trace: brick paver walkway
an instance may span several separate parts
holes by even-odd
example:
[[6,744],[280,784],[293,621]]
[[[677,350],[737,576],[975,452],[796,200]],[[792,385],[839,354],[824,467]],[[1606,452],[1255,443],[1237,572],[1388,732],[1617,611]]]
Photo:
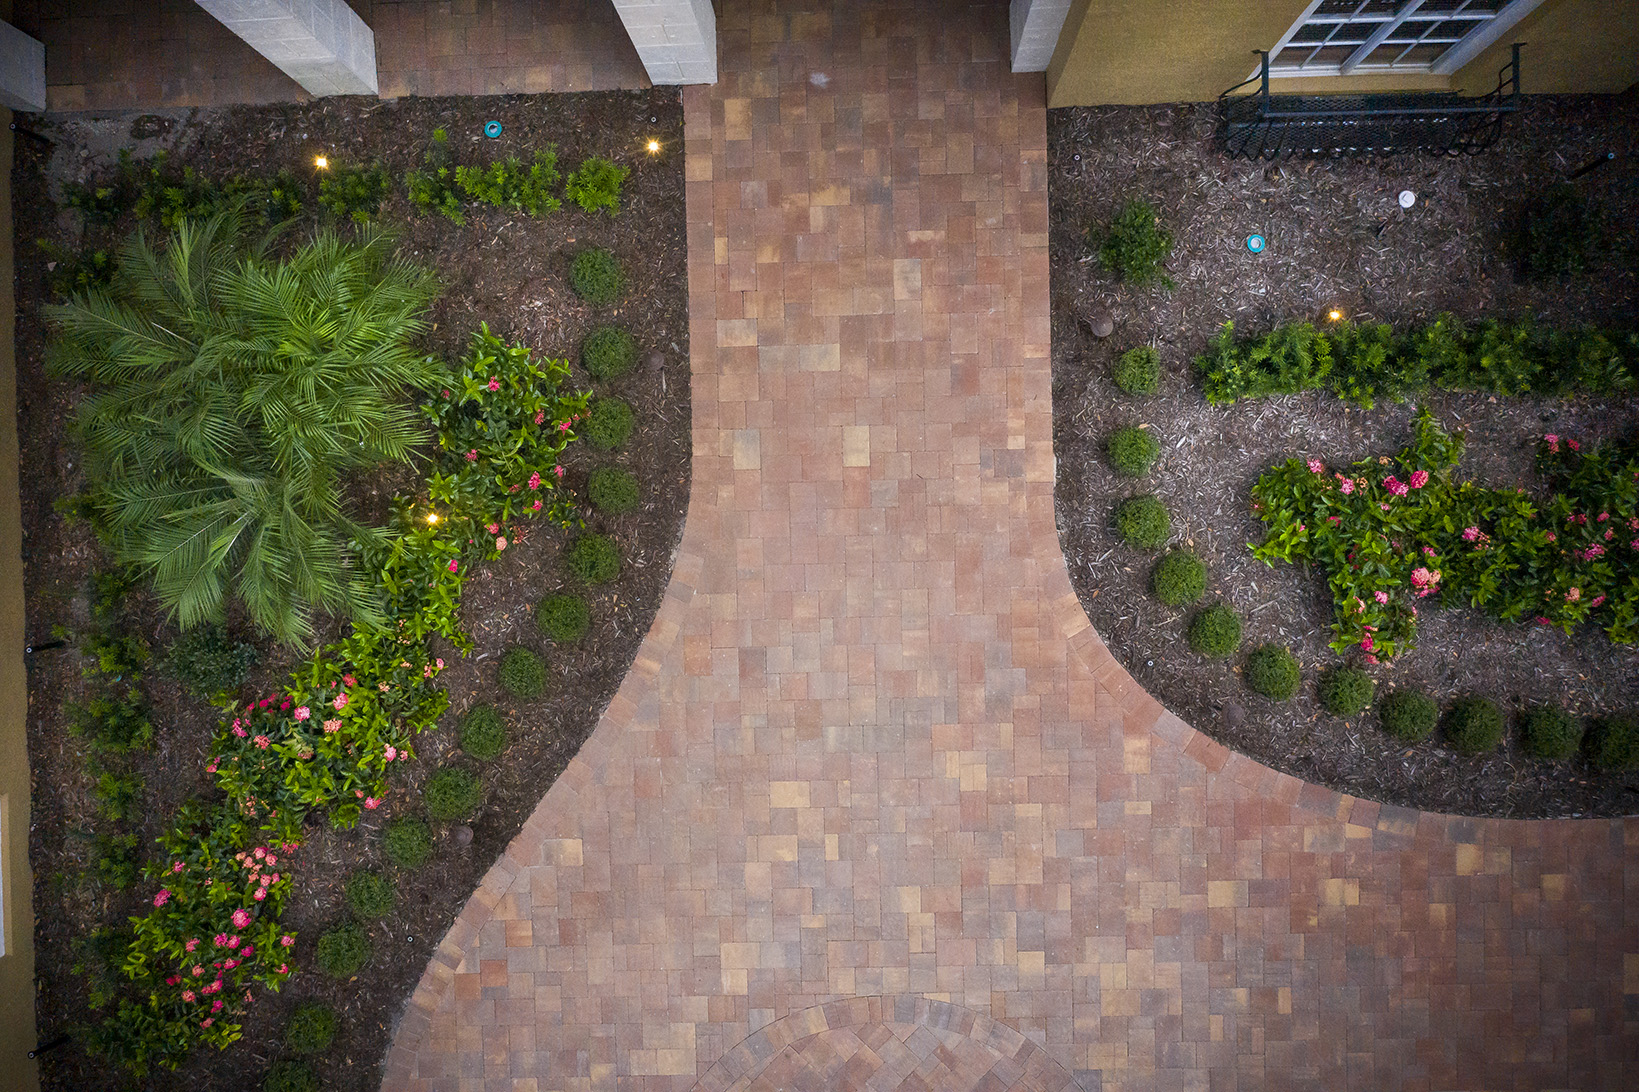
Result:
[[689,522],[669,593],[631,674],[591,739],[487,878],[438,951],[396,1035],[384,1087],[397,1090],[965,1088],[1196,1089],[1614,1089],[1639,1083],[1639,821],[1489,822],[1421,814],[1314,789],[1224,750],[1163,711],[1109,657],[1071,593],[1053,524],[1043,79],[1007,73],[1005,7],[845,3],[833,15],[766,3],[725,5],[720,84],[685,94],[696,460]]

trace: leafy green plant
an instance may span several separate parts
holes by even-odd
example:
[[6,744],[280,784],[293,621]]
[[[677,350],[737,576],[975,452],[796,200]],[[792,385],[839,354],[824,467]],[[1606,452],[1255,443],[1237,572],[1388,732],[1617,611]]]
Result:
[[155,740],[149,705],[136,687],[116,687],[95,695],[82,703],[73,703],[68,706],[70,732],[87,738],[94,747],[106,753],[121,754],[150,748]]
[[289,1048],[299,1054],[317,1054],[328,1048],[334,1040],[338,1023],[336,1014],[330,1006],[320,1003],[306,1003],[296,1006],[286,1026],[285,1041]]
[[366,166],[344,164],[331,166],[325,173],[320,183],[319,205],[337,219],[349,219],[358,224],[367,224],[378,216],[381,205],[391,191],[391,179],[384,166],[377,163]]
[[322,972],[335,978],[346,978],[355,974],[369,962],[373,954],[372,946],[364,929],[356,922],[347,922],[332,928],[321,935],[316,945],[315,963]]
[[607,583],[618,578],[621,570],[621,562],[618,548],[610,538],[594,533],[586,533],[577,538],[566,553],[566,563],[571,573],[584,583],[591,585]]
[[1599,719],[1592,724],[1585,738],[1585,750],[1590,765],[1599,772],[1615,772],[1639,768],[1639,723],[1629,717],[1614,716]]
[[431,834],[426,824],[417,818],[402,818],[388,825],[385,829],[383,843],[386,855],[393,864],[406,869],[416,869],[425,864],[431,853]]
[[1126,499],[1116,508],[1115,521],[1117,530],[1121,538],[1129,545],[1143,549],[1158,549],[1165,545],[1171,534],[1170,516],[1162,502],[1153,495],[1143,495]]
[[1413,743],[1426,739],[1433,731],[1439,719],[1439,706],[1432,697],[1420,690],[1408,687],[1401,687],[1388,694],[1376,704],[1380,725],[1388,735],[1404,742]]
[[1197,602],[1205,593],[1207,577],[1207,566],[1198,556],[1186,550],[1175,550],[1164,556],[1152,572],[1152,589],[1163,604],[1174,608]]
[[1160,455],[1160,445],[1146,427],[1135,427],[1118,428],[1109,438],[1107,448],[1110,464],[1117,474],[1135,478],[1147,475]]
[[1301,679],[1300,666],[1295,656],[1284,646],[1265,644],[1249,654],[1245,668],[1244,678],[1252,690],[1275,701],[1287,701],[1297,692]]
[[135,883],[140,873],[141,859],[138,847],[138,837],[134,834],[120,834],[100,833],[94,838],[91,856],[91,872],[102,883],[116,890],[125,890]]
[[447,133],[442,127],[433,131],[431,146],[425,154],[423,168],[412,170],[406,174],[405,180],[407,196],[412,206],[422,215],[440,214],[457,225],[464,224],[465,218],[455,186]]
[[506,747],[507,735],[505,723],[500,713],[493,706],[482,704],[471,708],[462,720],[460,731],[460,744],[462,751],[481,761],[488,761],[500,755]]
[[498,678],[502,689],[517,699],[528,700],[536,698],[545,692],[547,680],[545,664],[539,655],[524,647],[516,646],[507,651],[500,661]]
[[629,371],[636,358],[636,344],[631,334],[623,327],[612,325],[603,325],[594,329],[582,342],[581,353],[582,365],[594,379],[602,381],[617,378]]
[[384,916],[393,909],[396,899],[393,887],[390,882],[377,872],[365,870],[354,871],[346,882],[345,891],[348,902],[354,914],[363,919],[375,919]]
[[629,404],[617,398],[599,398],[592,402],[585,426],[586,437],[596,447],[607,450],[621,448],[630,436],[634,425],[634,414]]
[[55,330],[52,369],[93,384],[74,419],[93,489],[97,527],[117,560],[150,572],[157,597],[185,628],[224,618],[229,596],[238,598],[257,627],[291,643],[309,638],[315,608],[379,619],[376,592],[353,564],[356,541],[380,542],[383,534],[347,516],[341,493],[342,472],[388,459],[406,460],[421,434],[402,390],[435,387],[444,368],[410,349],[436,287],[430,274],[390,259],[386,237],[369,233],[351,243],[324,232],[282,261],[269,256],[266,241],[251,241],[242,213],[183,224],[159,253],[138,232],[122,246],[119,272],[106,292],[92,291],[45,310]]
[[590,624],[590,609],[584,597],[568,594],[550,595],[542,600],[537,609],[537,624],[542,633],[558,644],[571,644],[579,642],[585,636]]
[[591,213],[601,209],[611,216],[619,215],[620,207],[620,195],[622,184],[629,173],[628,169],[602,157],[592,156],[584,160],[577,169],[568,176],[565,183],[565,194],[586,212]]
[[263,1092],[320,1092],[320,1086],[316,1075],[307,1063],[296,1060],[280,1060],[271,1066],[263,1082]]
[[116,259],[104,248],[71,251],[43,238],[35,241],[47,260],[47,284],[51,291],[58,296],[69,296],[91,290],[104,288],[112,281],[116,267]]
[[429,816],[436,821],[453,821],[466,819],[480,804],[482,796],[482,783],[476,775],[461,767],[447,766],[435,772],[428,780],[423,792]]
[[1560,183],[1532,193],[1522,204],[1505,237],[1507,254],[1521,281],[1536,282],[1579,275],[1587,271],[1604,251],[1608,234],[1603,211],[1571,183]]
[[94,763],[88,763],[87,768],[93,779],[93,795],[98,799],[100,815],[111,821],[119,822],[135,818],[142,801],[144,783],[136,773],[106,769]]
[[119,185],[91,185],[70,181],[63,185],[63,207],[79,210],[87,223],[110,226],[122,215],[127,206],[126,196]]
[[239,688],[244,682],[259,658],[258,648],[247,642],[233,640],[221,626],[206,624],[184,632],[169,645],[166,657],[166,665],[170,672],[189,691],[204,698]]
[[1474,755],[1494,750],[1506,734],[1503,714],[1496,704],[1488,699],[1476,696],[1459,699],[1448,710],[1442,722],[1442,734],[1453,748],[1463,753]]
[[1367,672],[1358,668],[1339,666],[1325,671],[1319,679],[1318,694],[1322,707],[1334,715],[1343,717],[1354,716],[1369,707],[1375,695],[1375,682]]
[[526,167],[515,155],[492,163],[486,168],[462,166],[455,167],[456,184],[473,200],[496,207],[517,209],[532,217],[561,209],[561,200],[554,195],[560,179],[555,146],[549,146],[534,153],[533,161]]
[[1558,705],[1540,705],[1527,710],[1521,718],[1522,750],[1534,757],[1552,760],[1563,760],[1572,757],[1579,749],[1584,732],[1582,723]]
[[1242,635],[1242,623],[1238,614],[1228,604],[1218,603],[1205,608],[1196,615],[1189,628],[1188,639],[1191,648],[1202,654],[1220,658],[1229,656],[1239,647]]
[[639,500],[639,487],[635,476],[629,471],[615,467],[605,467],[593,471],[589,477],[588,486],[588,497],[595,508],[607,514],[618,514],[635,508]]
[[1129,199],[1121,207],[1107,230],[1094,229],[1098,259],[1103,267],[1119,276],[1125,284],[1142,287],[1158,281],[1169,289],[1176,285],[1161,267],[1172,251],[1173,235],[1161,223],[1158,213],[1152,205],[1141,199]]
[[589,247],[578,252],[571,265],[570,274],[571,287],[582,300],[595,306],[604,306],[614,303],[621,295],[625,286],[625,274],[620,262],[609,250],[599,247]]
[[1129,395],[1140,396],[1150,395],[1158,392],[1160,380],[1160,356],[1156,349],[1148,346],[1140,346],[1126,351],[1117,360],[1113,369],[1113,380],[1118,388]]

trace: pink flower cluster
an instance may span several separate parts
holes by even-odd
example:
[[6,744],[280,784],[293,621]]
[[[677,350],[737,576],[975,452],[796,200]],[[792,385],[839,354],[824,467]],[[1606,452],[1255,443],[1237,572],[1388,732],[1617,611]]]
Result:
[[1414,586],[1418,589],[1415,594],[1419,597],[1424,597],[1439,592],[1440,570],[1432,570],[1426,567],[1420,567],[1412,571],[1411,579]]
[[1405,496],[1409,491],[1409,486],[1401,482],[1393,475],[1389,475],[1382,480],[1382,484],[1391,495],[1398,496]]

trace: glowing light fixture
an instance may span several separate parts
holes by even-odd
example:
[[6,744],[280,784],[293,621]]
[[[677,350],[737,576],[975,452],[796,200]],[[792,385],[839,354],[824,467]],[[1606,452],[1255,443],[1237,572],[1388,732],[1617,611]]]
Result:
[[1328,320],[1335,322],[1341,320],[1343,317],[1343,312],[1337,308],[1333,308],[1328,313]]
[[314,160],[314,164],[316,168],[321,170],[328,169],[329,165],[327,157],[323,155],[317,155]]
[[436,524],[439,520],[439,515],[435,512],[430,512],[427,516],[427,522],[430,524]]
[[646,148],[651,155],[660,153],[661,145],[657,139],[651,138],[647,141]]

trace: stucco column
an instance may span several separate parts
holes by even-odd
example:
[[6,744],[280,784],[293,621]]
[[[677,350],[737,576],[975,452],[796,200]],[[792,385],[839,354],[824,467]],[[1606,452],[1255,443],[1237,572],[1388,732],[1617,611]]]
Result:
[[43,111],[46,105],[45,84],[45,45],[5,22],[0,22],[0,104],[11,109],[36,112]]
[[1011,66],[1014,73],[1046,71],[1051,61],[1072,0],[1011,0],[1010,9]]
[[630,36],[653,84],[715,84],[717,80],[717,57],[715,19],[710,0],[614,0],[614,6]]
[[369,26],[353,12],[344,0],[196,0],[206,10],[314,96],[378,93],[374,35]]

